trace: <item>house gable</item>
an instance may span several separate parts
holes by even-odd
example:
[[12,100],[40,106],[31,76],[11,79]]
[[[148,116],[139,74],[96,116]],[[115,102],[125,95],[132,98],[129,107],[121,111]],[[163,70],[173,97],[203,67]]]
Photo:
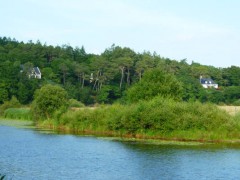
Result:
[[41,72],[39,68],[38,67],[34,67],[27,70],[26,69],[25,67],[24,69],[24,65],[20,65],[20,70],[21,68],[20,72],[22,73],[25,72],[28,77],[31,78],[41,79]]
[[41,79],[41,73],[39,68],[38,67],[34,67],[32,70],[32,72],[30,76],[38,79]]
[[200,77],[200,81],[201,85],[205,88],[213,88],[217,89],[218,88],[218,84],[214,82],[211,78],[204,78]]

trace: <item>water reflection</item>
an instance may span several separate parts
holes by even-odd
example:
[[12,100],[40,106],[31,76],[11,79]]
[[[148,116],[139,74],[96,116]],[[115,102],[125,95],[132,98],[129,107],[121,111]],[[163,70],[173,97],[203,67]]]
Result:
[[238,147],[231,147],[224,145],[182,146],[170,145],[154,145],[135,142],[124,142],[107,139],[88,136],[61,135],[57,134],[35,131],[28,129],[22,129],[6,126],[0,126],[0,174],[5,173],[11,179],[105,179],[199,179],[237,179],[240,168],[239,162],[240,160],[240,152]]
[[[214,145],[192,146],[185,146],[163,145],[150,145],[134,143],[124,143],[125,146],[140,155],[137,157],[143,157],[138,159],[138,163],[142,172],[152,179],[157,179],[161,177],[173,179],[226,179],[236,179],[240,167],[238,163],[240,159],[239,146],[234,149],[230,148],[226,148],[226,145]],[[150,174],[149,172],[155,172]]]

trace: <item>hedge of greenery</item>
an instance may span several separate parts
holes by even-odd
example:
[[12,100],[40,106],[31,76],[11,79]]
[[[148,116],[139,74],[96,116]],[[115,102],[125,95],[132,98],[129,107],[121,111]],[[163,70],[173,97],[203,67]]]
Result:
[[182,102],[177,102],[171,99],[157,97],[149,101],[141,101],[137,103],[129,105],[124,105],[116,104],[109,106],[104,106],[94,109],[85,109],[77,111],[69,111],[55,118],[55,123],[59,127],[77,132],[95,132],[110,133],[117,135],[128,135],[144,137],[164,138],[195,139],[203,139],[207,140],[214,139],[231,139],[240,137],[240,126],[239,122],[240,116],[232,117],[224,111],[220,110],[217,106],[210,104],[203,104],[196,102],[192,103]]

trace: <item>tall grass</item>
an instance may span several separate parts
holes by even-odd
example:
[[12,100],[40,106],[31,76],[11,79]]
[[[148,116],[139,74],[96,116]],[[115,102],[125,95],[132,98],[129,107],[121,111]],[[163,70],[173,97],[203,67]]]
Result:
[[7,119],[11,119],[26,120],[32,120],[32,114],[29,108],[9,108],[5,110],[4,113],[3,117]]
[[239,121],[240,117],[232,117],[227,113],[216,106],[211,104],[202,104],[197,102],[193,103],[181,102],[177,102],[171,99],[157,97],[150,101],[142,101],[135,104],[127,105],[114,104],[114,105],[101,107],[94,110],[90,109],[75,111],[70,110],[55,119],[59,127],[65,127],[65,129],[72,130],[78,132],[82,131],[105,132],[112,132],[115,134],[130,135],[139,137],[156,138],[183,139],[201,139],[206,140],[227,139],[240,138],[240,126]]

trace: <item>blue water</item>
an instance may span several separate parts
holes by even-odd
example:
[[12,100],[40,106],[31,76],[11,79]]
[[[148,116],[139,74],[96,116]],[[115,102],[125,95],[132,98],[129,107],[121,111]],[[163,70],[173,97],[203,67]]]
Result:
[[191,179],[195,180],[204,179],[239,179],[240,175],[240,148],[234,147],[207,145],[209,146],[188,146],[166,145],[153,145],[134,142],[122,142],[103,138],[69,135],[60,135],[47,132],[43,133],[32,129],[17,128],[4,125],[0,125],[0,174],[5,174],[8,179],[63,179],[110,180],[119,179],[123,180],[132,179],[142,180],[151,179]]

